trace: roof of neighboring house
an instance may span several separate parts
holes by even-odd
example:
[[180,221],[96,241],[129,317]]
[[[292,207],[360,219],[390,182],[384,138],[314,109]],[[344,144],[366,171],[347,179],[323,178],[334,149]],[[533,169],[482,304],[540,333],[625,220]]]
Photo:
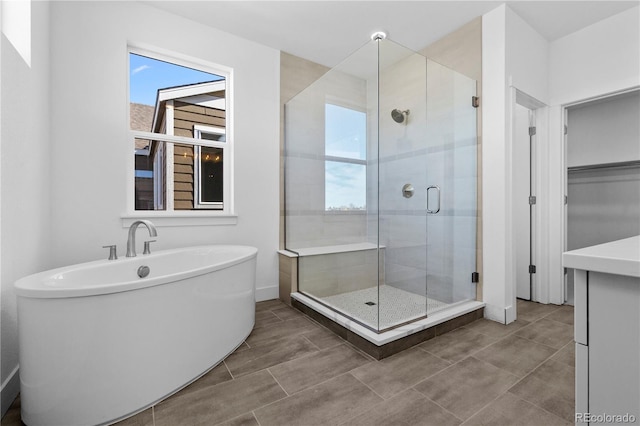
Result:
[[[136,103],[130,103],[130,129],[135,130],[149,132],[151,131],[154,115],[154,106]],[[137,150],[146,148],[149,144],[149,140],[144,140],[136,139],[135,144],[135,149]]]
[[184,102],[223,110],[227,109],[225,100],[226,94],[226,81],[223,79],[208,82],[171,87],[159,89],[157,93],[155,110],[152,122],[152,127],[154,132],[159,132],[162,122],[165,110],[165,105],[168,100],[179,99]]

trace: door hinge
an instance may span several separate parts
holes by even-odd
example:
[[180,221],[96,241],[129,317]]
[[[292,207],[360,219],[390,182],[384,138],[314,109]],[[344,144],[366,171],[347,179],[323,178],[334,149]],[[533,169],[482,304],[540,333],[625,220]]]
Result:
[[564,275],[567,275],[568,273],[568,268],[565,267],[564,270]]
[[529,265],[529,273],[532,274],[536,273],[536,266],[534,265]]
[[567,135],[568,133],[568,126],[566,125],[564,125],[564,134]]
[[479,281],[479,273],[477,272],[473,272],[471,275],[471,279],[472,283],[478,283]]
[[529,196],[529,204],[531,205],[535,205],[536,203],[536,196]]
[[566,194],[564,197],[564,204],[567,205],[568,203],[568,197]]
[[475,108],[479,107],[479,97],[477,96],[472,96],[472,106]]
[[532,126],[533,127],[529,127],[529,136],[533,136],[536,135],[536,127]]

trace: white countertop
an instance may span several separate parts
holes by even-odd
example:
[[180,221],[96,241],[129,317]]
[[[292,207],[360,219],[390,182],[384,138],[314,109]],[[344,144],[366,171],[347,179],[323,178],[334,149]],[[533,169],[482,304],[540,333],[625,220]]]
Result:
[[633,237],[624,239],[580,249],[570,251],[563,253],[563,266],[569,268],[637,277],[640,277],[640,235]]

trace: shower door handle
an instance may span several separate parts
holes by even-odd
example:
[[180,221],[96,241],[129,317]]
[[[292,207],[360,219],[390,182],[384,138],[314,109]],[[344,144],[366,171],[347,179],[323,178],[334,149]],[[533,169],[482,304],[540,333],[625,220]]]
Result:
[[[440,194],[440,190],[439,186],[435,185],[434,185],[427,187],[427,205],[426,212],[429,214],[437,214],[440,210],[441,201]],[[430,208],[430,204],[429,191],[433,189],[437,190],[437,209],[431,210]]]

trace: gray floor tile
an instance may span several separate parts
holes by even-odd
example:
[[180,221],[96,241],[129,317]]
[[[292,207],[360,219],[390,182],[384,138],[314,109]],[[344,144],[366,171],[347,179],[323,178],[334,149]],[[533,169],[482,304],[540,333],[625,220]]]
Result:
[[564,323],[573,326],[574,322],[574,310],[573,306],[567,305],[563,305],[544,318]]
[[426,396],[451,412],[459,418],[465,420],[470,417],[517,382],[518,378],[514,375],[485,362],[478,360],[472,356],[463,360],[430,378],[419,383],[414,388]]
[[556,352],[556,349],[535,342],[515,335],[510,335],[475,354],[475,357],[518,376],[523,377],[532,371]]
[[485,426],[506,425],[538,426],[542,425],[547,426],[568,426],[572,424],[542,409],[507,392],[502,395],[479,412],[463,423],[463,426]]
[[372,389],[379,395],[386,399],[413,386],[422,380],[441,371],[451,364],[418,348],[412,348],[392,356],[379,361],[367,364],[352,371],[352,374]]
[[317,352],[305,357],[274,366],[270,370],[278,382],[285,390],[290,395],[345,373],[371,361],[352,349],[347,344],[343,344],[321,351]]
[[341,344],[346,341],[329,330],[321,326],[317,327],[317,328],[303,334],[310,342],[320,349],[324,349]]
[[227,381],[232,380],[232,377],[224,363],[221,363],[197,380],[174,395],[177,396],[200,390]]
[[266,310],[264,311],[256,312],[255,317],[255,322],[254,329],[264,327],[276,323],[282,322],[282,319],[274,314],[273,311]]
[[308,332],[320,327],[309,320],[305,318],[296,318],[278,323],[271,326],[267,326],[253,330],[249,337],[245,340],[250,347],[254,347],[272,342],[278,339],[287,338]]
[[322,425],[334,425],[339,424],[368,410],[380,403],[382,399],[350,374],[348,373],[316,386],[254,411],[256,418],[261,426],[288,426],[303,425],[307,426]]
[[252,412],[249,412],[228,421],[220,424],[220,426],[260,426],[256,419]]
[[453,331],[426,341],[418,346],[418,347],[450,362],[456,362],[496,342],[497,338],[483,334],[464,328],[460,328]]
[[456,417],[425,397],[420,393],[412,389],[409,389],[383,402],[370,411],[360,415],[342,424],[352,426],[379,426],[402,425],[441,426],[455,426],[460,424],[461,420]]
[[543,304],[535,302],[525,301],[518,299],[516,307],[516,315],[519,320],[525,320],[531,322],[535,321],[549,314],[558,309],[559,305],[547,304]]
[[301,335],[279,339],[274,341],[250,348],[243,351],[234,353],[225,359],[225,363],[234,377],[239,377],[289,361],[319,351],[314,345]]
[[551,358],[553,360],[558,362],[563,363],[571,367],[575,367],[575,342],[572,341],[566,345]]
[[497,338],[503,338],[510,334],[511,334],[525,326],[530,324],[530,322],[519,318],[517,320],[507,325],[501,324],[497,322],[485,319],[480,319],[470,324],[464,326],[463,328],[468,329],[483,334]]
[[258,312],[272,310],[272,309],[276,309],[288,306],[283,302],[278,299],[274,299],[272,300],[262,301],[256,303],[256,313]]
[[574,422],[575,404],[575,387],[574,383],[575,379],[575,369],[563,363],[552,360],[548,360],[508,391],[568,421]]
[[284,321],[295,318],[300,318],[305,317],[303,313],[297,310],[287,306],[279,308],[275,309],[274,308],[271,312],[279,318]]
[[286,397],[286,394],[267,370],[262,371],[181,396],[171,397],[155,407],[155,426],[196,425],[208,425],[227,421],[261,407]]
[[573,326],[544,318],[543,318],[516,332],[515,335],[558,349],[560,349],[568,343],[573,340],[574,332]]

